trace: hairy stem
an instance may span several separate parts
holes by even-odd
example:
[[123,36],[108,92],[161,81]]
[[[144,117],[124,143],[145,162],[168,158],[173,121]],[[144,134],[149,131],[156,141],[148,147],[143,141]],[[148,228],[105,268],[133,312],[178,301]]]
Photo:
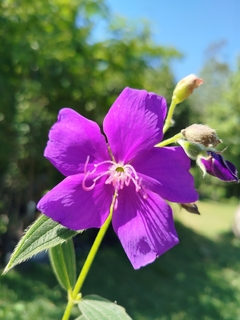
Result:
[[181,132],[177,134],[172,137],[161,142],[154,146],[157,147],[162,147],[170,144],[175,143],[179,140],[178,139],[182,138],[182,136]]

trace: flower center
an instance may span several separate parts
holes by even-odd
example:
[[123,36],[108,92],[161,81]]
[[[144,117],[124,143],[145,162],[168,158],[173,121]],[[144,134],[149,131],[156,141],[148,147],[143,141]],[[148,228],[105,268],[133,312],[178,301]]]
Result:
[[[141,189],[141,182],[135,170],[132,165],[128,164],[115,163],[115,162],[111,160],[107,160],[94,165],[94,169],[92,171],[88,171],[87,168],[89,160],[88,156],[85,166],[84,170],[85,176],[82,183],[83,189],[87,191],[92,190],[96,184],[99,179],[105,176],[107,177],[105,184],[112,184],[114,188],[116,193],[120,190],[124,188],[124,186],[129,186],[131,182],[135,185],[136,193]],[[93,180],[92,186],[86,186],[86,182],[89,177],[94,174],[94,176],[98,170],[99,172]],[[102,170],[99,170],[101,166],[102,166]]]
[[105,182],[105,184],[112,184],[114,187],[115,191],[117,191],[124,188],[125,184],[128,187],[131,181],[133,182],[135,186],[136,192],[138,192],[141,188],[138,175],[134,168],[130,164],[122,165],[121,165],[114,163],[110,166],[109,171],[109,176]]

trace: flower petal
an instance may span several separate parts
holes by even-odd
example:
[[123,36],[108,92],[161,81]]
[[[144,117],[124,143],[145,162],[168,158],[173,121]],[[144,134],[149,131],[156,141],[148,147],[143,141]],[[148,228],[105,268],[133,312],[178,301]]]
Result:
[[224,159],[221,155],[214,152],[210,152],[208,153],[212,156],[208,159],[201,159],[202,162],[208,174],[209,174],[216,177],[221,180],[228,182],[239,182],[238,173],[236,167],[230,162]]
[[44,153],[45,157],[64,175],[67,176],[83,172],[88,155],[90,157],[89,161],[89,165],[97,160],[102,161],[110,158],[108,152],[106,142],[104,136],[101,134],[99,126],[94,122],[87,119],[71,109],[67,108],[60,110],[57,121],[50,130],[48,143]]
[[138,90],[129,88],[125,88],[113,104],[105,118],[103,124],[104,132],[106,133],[111,150],[117,162],[128,162],[137,155],[150,148],[161,141],[163,135],[162,131],[163,127],[163,121],[166,115],[166,102],[164,98],[153,93],[149,93],[144,90]]
[[198,200],[198,195],[194,187],[194,180],[189,171],[190,167],[190,160],[181,147],[156,148],[151,149],[151,152],[146,153],[140,157],[134,159],[131,164],[134,167],[142,181],[143,186],[147,189],[149,189],[159,194],[163,198],[173,202],[186,203],[194,202]]
[[[113,195],[113,187],[110,185],[106,185],[103,178],[97,182],[94,188],[88,191],[84,190],[82,185],[84,180],[85,174],[78,174],[66,178],[46,194],[42,198],[37,205],[37,208],[43,213],[52,219],[60,223],[64,226],[70,229],[77,230],[97,227],[101,227],[108,215]],[[92,179],[88,178],[84,183],[90,186],[92,183]]]
[[120,240],[123,247],[134,268],[137,269],[154,261],[159,256],[178,243],[178,238],[175,229],[172,215],[172,211],[169,205],[160,197],[156,194],[149,191],[147,200],[145,199],[138,193],[136,193],[134,187],[129,187],[119,191],[118,205],[113,215],[113,227]]

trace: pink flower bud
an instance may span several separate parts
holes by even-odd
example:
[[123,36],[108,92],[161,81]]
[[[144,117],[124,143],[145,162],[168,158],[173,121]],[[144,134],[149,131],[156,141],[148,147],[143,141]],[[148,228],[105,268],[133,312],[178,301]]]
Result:
[[177,104],[185,100],[189,95],[193,93],[194,89],[198,88],[203,82],[203,80],[192,74],[188,76],[179,81],[176,86],[173,93],[173,100],[175,100],[176,104]]

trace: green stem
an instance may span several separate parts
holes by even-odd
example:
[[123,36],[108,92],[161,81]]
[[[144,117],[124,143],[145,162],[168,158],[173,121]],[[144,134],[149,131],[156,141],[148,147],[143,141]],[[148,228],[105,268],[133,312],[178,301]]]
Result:
[[101,243],[106,232],[109,226],[112,219],[113,210],[115,201],[117,195],[115,192],[110,208],[110,212],[108,217],[103,225],[99,231],[91,248],[86,260],[80,273],[73,291],[69,290],[68,293],[68,303],[63,316],[62,320],[68,320],[71,314],[71,311],[74,305],[74,304],[78,297],[80,291],[88,273]]
[[154,146],[157,147],[162,147],[168,145],[172,143],[176,143],[178,139],[182,138],[182,136],[181,132],[177,134],[172,137],[161,142]]
[[170,107],[169,108],[168,114],[166,119],[165,122],[163,129],[163,133],[165,133],[172,125],[172,120],[173,114],[175,110],[175,108],[177,104],[176,99],[175,100],[173,96]]

